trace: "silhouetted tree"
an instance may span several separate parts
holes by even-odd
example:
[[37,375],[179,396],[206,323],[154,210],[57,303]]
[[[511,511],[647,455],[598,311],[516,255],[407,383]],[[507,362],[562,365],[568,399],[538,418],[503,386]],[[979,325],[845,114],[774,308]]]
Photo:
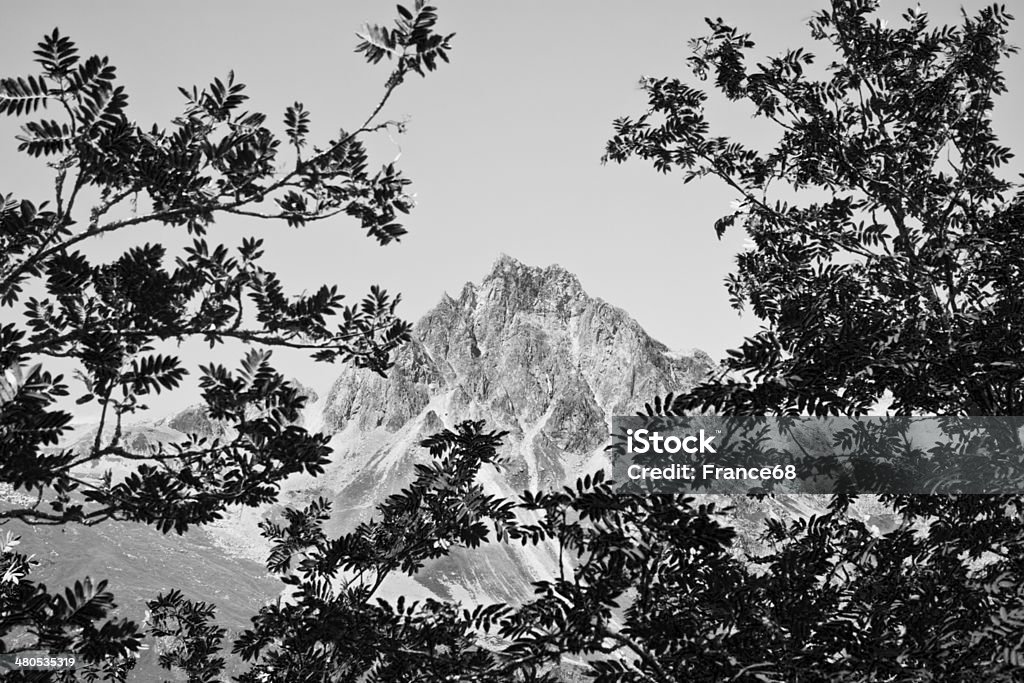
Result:
[[1005,41],[1010,17],[1002,6],[992,6],[954,26],[932,26],[922,8],[907,11],[899,27],[875,17],[878,3],[870,0],[837,0],[809,21],[810,33],[822,48],[822,59],[800,47],[751,65],[752,37],[720,20],[708,21],[712,34],[693,41],[689,63],[698,79],[712,78],[716,89],[729,100],[745,104],[779,131],[777,142],[759,150],[713,132],[703,108],[708,95],[678,78],[645,79],[650,109],[637,119],[618,118],[604,158],[620,162],[633,157],[650,160],[661,173],[680,172],[685,182],[710,175],[735,189],[739,206],[714,224],[719,237],[736,224],[746,229],[751,246],[738,255],[727,285],[736,309],[748,306],[763,323],[762,330],[728,355],[723,368],[729,374],[680,398],[689,407],[751,413],[863,414],[889,393],[896,413],[1016,415],[1024,409],[1024,309],[1020,283],[1024,269],[1024,197],[1016,177],[1002,170],[1013,154],[997,141],[990,118],[996,97],[1007,90],[999,62],[1016,50]]
[[[286,512],[286,525],[267,524],[263,531],[276,545],[267,566],[295,590],[291,599],[264,609],[233,647],[254,665],[246,680],[418,681],[556,681],[571,660],[579,674],[602,683],[722,681],[1014,681],[1024,669],[1023,504],[1019,496],[886,496],[900,521],[893,532],[879,535],[850,512],[851,496],[835,495],[821,514],[788,523],[768,522],[758,555],[736,552],[728,512],[692,497],[624,493],[600,471],[558,491],[524,492],[516,501],[489,497],[473,481],[481,467],[493,466],[500,434],[486,434],[477,422],[425,440],[435,461],[419,467],[411,486],[380,505],[377,518],[338,538],[323,533],[327,502]],[[836,0],[809,23],[833,60],[812,79],[814,58],[801,48],[749,68],[743,55],[755,46],[749,36],[714,20],[711,35],[695,41],[691,64],[733,100],[745,100],[780,127],[780,142],[770,151],[756,151],[708,132],[702,92],[676,79],[649,79],[650,110],[638,120],[619,119],[607,158],[646,157],[662,171],[681,170],[687,180],[713,174],[740,192],[739,209],[717,223],[717,231],[742,222],[753,240],[729,283],[737,306],[750,304],[765,328],[731,355],[718,379],[644,407],[650,417],[710,408],[726,414],[862,414],[889,390],[898,412],[1013,413],[1020,400],[1021,320],[1015,283],[1022,265],[1019,187],[996,174],[1010,154],[996,143],[989,120],[993,97],[1005,89],[998,63],[1011,49],[1005,42],[1008,15],[996,6],[954,27],[931,28],[920,9],[906,13],[904,27],[891,28],[873,17],[877,2]],[[426,560],[481,543],[554,544],[561,562],[523,605],[492,604],[461,611],[452,603],[373,600],[382,578],[397,570],[414,575]],[[787,185],[785,202],[769,192]]]
[[[476,480],[482,468],[502,465],[496,454],[503,435],[470,421],[424,440],[433,458],[410,475],[411,484],[378,505],[376,517],[337,537],[323,531],[331,504],[319,499],[262,526],[273,547],[267,565],[288,590],[279,602],[264,607],[230,648],[250,664],[241,681],[556,681],[570,659],[582,674],[601,683],[709,681],[1013,681],[1024,667],[1024,600],[1020,594],[1024,529],[1020,496],[887,497],[903,521],[891,534],[875,534],[849,512],[850,497],[835,495],[822,515],[766,526],[764,554],[745,558],[730,547],[736,535],[727,512],[692,497],[625,494],[600,471],[558,491],[527,491],[514,500],[487,494]],[[647,81],[652,111],[638,121],[620,120],[608,157],[620,161],[634,154],[653,159],[661,170],[681,168],[688,178],[716,174],[741,192],[740,209],[717,226],[743,221],[755,246],[740,257],[732,293],[765,320],[765,329],[733,354],[722,377],[684,396],[655,401],[645,412],[663,416],[711,406],[724,413],[862,413],[889,389],[898,411],[968,412],[986,404],[986,385],[1015,405],[1019,340],[996,334],[1015,325],[1010,278],[1020,269],[1016,188],[994,174],[1005,156],[988,130],[991,97],[1003,88],[997,60],[1005,53],[1006,12],[993,7],[955,27],[932,28],[916,9],[897,30],[872,19],[875,2],[837,0],[811,20],[811,32],[835,53],[825,82],[808,80],[812,57],[798,49],[749,71],[742,57],[753,41],[721,22],[712,22],[712,36],[694,42],[697,75],[712,73],[729,98],[748,99],[782,127],[779,149],[765,154],[708,134],[701,109],[704,94],[674,79]],[[414,575],[432,560],[486,543],[553,544],[561,561],[525,603],[461,606],[454,603],[381,599],[376,592],[390,575]],[[171,591],[150,602],[153,627],[171,642],[161,660],[199,681],[217,680],[223,667],[224,632],[212,624],[213,610]],[[777,203],[766,194],[771,177],[817,193],[805,207]],[[236,388],[213,392],[212,410],[223,395],[244,392],[264,359],[251,357]],[[962,377],[942,370],[929,379],[920,367],[977,360]],[[231,419],[242,424],[279,404],[246,409],[235,402]],[[394,34],[376,32],[366,49],[393,50]],[[860,345],[844,346],[861,324],[867,325]],[[949,149],[949,169],[934,168]],[[882,338],[870,324],[887,326]]]
[[[933,26],[920,6],[905,13],[899,27],[878,18],[874,0],[834,0],[808,22],[812,36],[824,50],[824,65],[802,47],[751,65],[752,37],[720,20],[708,20],[711,34],[693,41],[689,64],[700,81],[709,78],[728,100],[745,103],[777,128],[779,140],[763,150],[712,133],[702,91],[676,78],[645,79],[650,109],[638,118],[618,118],[604,159],[620,162],[639,156],[663,173],[680,172],[685,182],[712,175],[738,192],[737,208],[714,224],[717,234],[741,224],[750,239],[727,283],[735,308],[751,307],[763,327],[724,360],[721,374],[653,411],[715,410],[726,415],[864,414],[888,396],[897,415],[1019,415],[1024,401],[1024,319],[1019,282],[1024,269],[1024,196],[1019,182],[1003,170],[1013,154],[996,139],[991,118],[996,96],[1007,92],[1000,61],[1017,50],[1005,41],[1010,19],[1004,6],[993,5],[953,26]],[[800,645],[800,651],[776,652],[763,669],[765,679],[836,680],[1015,680],[1024,665],[1020,496],[884,496],[903,520],[897,531],[871,539],[848,514],[849,498],[834,496],[828,515],[788,528],[773,525],[768,536],[783,545],[771,565],[771,576],[792,575],[790,595],[752,597],[772,613],[802,615],[772,635]],[[834,636],[849,643],[839,649],[826,643]],[[1012,434],[1013,450],[1020,453],[1019,435]]]
[[[394,27],[368,25],[356,49],[370,62],[393,61],[382,95],[361,124],[316,147],[309,140],[311,115],[299,101],[284,111],[284,139],[271,132],[262,113],[244,110],[245,88],[231,73],[203,88],[181,89],[185,109],[165,127],[142,128],[127,117],[127,96],[106,56],[81,58],[75,43],[55,29],[35,50],[38,74],[0,79],[0,115],[30,117],[18,139],[21,153],[46,159],[55,172],[54,195],[45,202],[0,195],[0,306],[13,313],[0,322],[0,483],[33,498],[35,503],[3,505],[0,518],[35,524],[96,524],[109,519],[133,521],[180,533],[218,518],[231,506],[254,506],[274,500],[281,480],[295,472],[319,473],[329,456],[326,438],[295,425],[305,399],[269,365],[271,348],[307,350],[318,361],[351,363],[383,374],[391,365],[391,353],[408,338],[410,326],[395,315],[397,300],[375,286],[361,302],[346,306],[336,287],[322,286],[311,294],[289,295],[277,275],[262,265],[262,240],[249,236],[234,248],[210,240],[219,217],[230,215],[283,222],[296,227],[337,216],[351,216],[381,245],[397,240],[405,231],[397,220],[413,206],[405,178],[392,162],[372,169],[363,141],[369,134],[402,125],[378,117],[391,96],[410,73],[426,74],[448,59],[451,37],[435,33],[436,10],[418,0],[412,10],[400,6]],[[28,579],[29,559],[17,551],[12,537],[4,547],[0,611],[0,653],[38,649],[72,652],[93,663],[137,649],[137,626],[124,620],[101,622],[114,604],[104,582],[81,581],[62,595]],[[221,439],[192,434],[179,443],[138,448],[124,438],[122,419],[145,410],[147,396],[177,388],[187,371],[169,344],[195,338],[215,345],[233,339],[252,347],[235,371],[213,364],[201,367],[200,385],[209,418],[224,425]],[[134,244],[110,263],[97,263],[79,250],[87,241],[115,233],[131,245],[133,229],[149,224],[167,225],[194,237],[191,245],[175,256],[163,244]],[[66,408],[73,386],[77,405],[95,403],[102,414],[93,439],[78,449],[63,445],[72,417]],[[129,464],[128,476],[85,477],[81,468],[114,458]],[[74,365],[76,384],[45,369],[55,357]],[[293,149],[287,162],[281,143]]]
[[[422,441],[434,460],[418,467],[411,484],[382,503],[373,519],[335,538],[322,531],[331,505],[322,499],[284,513],[285,523],[265,522],[264,533],[274,546],[266,566],[290,589],[288,597],[262,609],[231,649],[253,664],[239,680],[420,681],[558,681],[571,672],[602,683],[718,681],[1014,681],[1024,668],[1020,642],[1024,634],[1015,539],[1021,525],[986,497],[927,497],[915,504],[895,503],[906,523],[882,536],[848,513],[849,498],[836,496],[822,514],[785,524],[774,520],[767,525],[760,554],[745,556],[732,548],[736,536],[729,510],[691,496],[626,494],[600,470],[559,491],[525,492],[516,500],[488,495],[475,480],[482,468],[502,465],[496,454],[503,434],[484,432],[482,422],[467,422]],[[468,607],[432,599],[387,601],[376,592],[394,572],[415,576],[430,560],[487,543],[553,544],[561,561],[551,578],[534,582],[534,596],[521,604],[484,604]],[[223,634],[211,636],[203,604],[182,603],[173,593],[150,603],[155,615],[182,645],[172,660],[194,675],[218,664]],[[673,415],[662,401],[651,413]]]

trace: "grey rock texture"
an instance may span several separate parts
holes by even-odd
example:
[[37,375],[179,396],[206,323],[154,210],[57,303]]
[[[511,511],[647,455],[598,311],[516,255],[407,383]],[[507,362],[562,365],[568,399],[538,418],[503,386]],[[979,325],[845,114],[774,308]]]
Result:
[[[575,276],[558,266],[534,268],[503,255],[481,283],[467,284],[456,299],[447,295],[414,326],[414,339],[400,350],[388,378],[352,368],[344,368],[323,399],[298,384],[309,397],[303,423],[331,436],[332,462],[321,476],[296,476],[284,483],[278,504],[266,509],[233,509],[222,522],[207,528],[220,548],[262,563],[269,548],[257,528],[260,520],[324,495],[335,508],[327,532],[342,533],[374,515],[376,505],[411,482],[415,464],[427,462],[430,456],[418,443],[426,437],[468,419],[485,420],[489,429],[507,431],[502,454],[506,464],[501,470],[487,466],[479,476],[487,493],[516,498],[522,491],[558,488],[609,465],[605,452],[611,415],[634,412],[655,396],[689,389],[713,367],[704,353],[678,354],[652,338],[625,312],[586,293]],[[492,544],[470,551],[459,550],[426,566],[413,580],[397,576],[382,587],[382,595],[430,596],[470,603],[523,599],[531,592],[531,582],[557,573],[558,553],[554,547]],[[154,422],[134,426],[124,434],[141,453],[153,445],[178,441],[188,432],[210,437],[227,436],[223,425],[211,420],[200,405]],[[109,460],[103,466],[126,471],[132,463]]]
[[[508,464],[501,472],[483,472],[485,488],[512,497],[527,489],[558,488],[608,464],[604,451],[612,415],[633,413],[655,396],[692,387],[712,369],[712,360],[705,353],[677,354],[649,336],[626,312],[586,293],[575,276],[559,266],[531,267],[503,255],[480,284],[467,284],[456,299],[447,295],[414,326],[413,341],[399,351],[394,368],[386,379],[365,371],[347,368],[334,383],[323,404],[322,431],[333,436],[335,460],[324,477],[306,483],[309,490],[330,491],[336,507],[335,530],[341,531],[372,515],[374,505],[410,481],[414,464],[430,457],[417,444],[425,436],[468,419],[485,419],[489,429],[508,431],[503,454]],[[457,553],[429,568],[416,579],[433,594],[456,599],[514,599],[528,592],[530,583],[555,567],[551,548],[519,549],[498,546],[470,553]]]
[[559,266],[532,268],[503,255],[480,285],[467,284],[457,299],[447,296],[414,326],[414,340],[401,350],[387,380],[358,369],[345,371],[330,390],[324,414],[324,430],[339,433],[354,420],[362,430],[381,426],[393,432],[420,413],[435,395],[456,390],[459,403],[479,405],[504,428],[522,430],[551,411],[542,431],[561,447],[576,451],[592,449],[606,437],[605,421],[612,414],[631,413],[658,393],[689,388],[711,369],[711,359],[699,350],[688,356],[670,353],[668,348],[648,335],[627,313],[585,293],[576,277]]
[[[202,534],[181,537],[182,552],[210,553],[205,533],[221,551],[263,564],[269,547],[257,525],[266,516],[278,518],[283,507],[298,507],[321,495],[332,501],[335,513],[326,531],[339,534],[374,515],[376,505],[413,480],[415,464],[429,461],[429,454],[418,445],[423,438],[467,419],[485,419],[490,429],[509,431],[502,453],[507,464],[501,471],[485,466],[479,478],[487,493],[516,498],[522,491],[558,488],[609,465],[604,449],[611,415],[633,413],[657,395],[688,390],[713,367],[710,357],[699,351],[679,355],[649,336],[626,312],[585,293],[576,277],[559,266],[532,267],[502,256],[481,283],[466,285],[456,299],[447,295],[414,326],[414,340],[399,351],[394,369],[386,379],[365,371],[345,368],[323,398],[302,387],[308,401],[303,424],[331,435],[332,461],[320,477],[297,476],[287,481],[274,508],[236,509]],[[474,551],[457,551],[426,566],[416,577],[392,576],[381,588],[382,597],[454,599],[466,604],[525,599],[534,580],[551,577],[558,570],[558,552],[552,545],[523,546],[492,543]],[[767,516],[787,520],[821,513],[825,502],[812,496],[793,496],[755,502],[744,497],[708,496],[737,508],[738,552],[760,553],[759,538]],[[200,406],[172,416],[125,430],[125,441],[141,453],[153,446],[178,441],[188,432],[211,437],[226,436],[224,426],[211,420]],[[893,517],[881,506],[870,501],[859,511],[868,524],[881,533],[893,527]],[[136,462],[110,458],[88,476],[99,476],[110,468],[119,477],[133,470]],[[168,566],[158,578],[167,585],[177,585],[177,567]],[[224,579],[210,573],[211,591]],[[87,446],[95,435],[95,429],[79,441]],[[97,548],[105,548],[102,536],[93,536]]]

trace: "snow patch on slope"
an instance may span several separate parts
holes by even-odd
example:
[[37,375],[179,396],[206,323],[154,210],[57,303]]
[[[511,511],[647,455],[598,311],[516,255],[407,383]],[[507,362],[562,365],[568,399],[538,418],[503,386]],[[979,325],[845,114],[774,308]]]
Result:
[[533,443],[553,413],[556,405],[555,401],[551,401],[543,415],[532,425],[524,431],[524,435],[519,448],[519,454],[526,466],[530,482],[530,490],[535,491],[539,490],[540,469]]

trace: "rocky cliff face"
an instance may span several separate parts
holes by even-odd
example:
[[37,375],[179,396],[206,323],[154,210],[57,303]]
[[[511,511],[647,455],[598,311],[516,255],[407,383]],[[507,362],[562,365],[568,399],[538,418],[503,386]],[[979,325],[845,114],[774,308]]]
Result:
[[[536,269],[503,255],[480,284],[467,284],[457,298],[447,296],[414,326],[413,340],[398,352],[395,365],[387,378],[352,368],[345,369],[322,400],[309,392],[304,425],[332,436],[333,461],[321,477],[294,477],[285,484],[276,508],[233,510],[225,520],[207,528],[217,545],[231,553],[263,564],[268,550],[257,526],[260,519],[322,495],[333,502],[335,512],[328,531],[339,534],[373,515],[377,504],[412,481],[415,464],[429,461],[429,454],[417,444],[425,437],[469,419],[486,421],[489,429],[508,431],[502,453],[507,464],[500,472],[490,467],[480,473],[487,492],[513,498],[526,490],[558,488],[610,464],[605,453],[612,414],[631,414],[654,396],[690,388],[712,368],[711,359],[704,353],[677,354],[653,339],[625,312],[585,293],[576,277],[559,266]],[[532,581],[549,577],[558,568],[555,547],[492,545],[467,553],[457,552],[426,567],[413,581],[398,577],[381,587],[384,595],[429,596],[471,602],[523,599],[530,593]],[[191,408],[171,417],[131,427],[124,437],[142,452],[154,444],[176,442],[186,433],[223,437],[224,425],[211,421],[202,408]],[[117,472],[132,465],[112,459],[105,465]]]
[[[262,518],[322,495],[335,504],[329,531],[338,533],[373,515],[377,504],[413,479],[413,465],[430,457],[417,443],[426,436],[468,419],[485,419],[491,429],[508,431],[503,454],[508,464],[501,472],[486,467],[480,475],[487,492],[514,498],[524,490],[559,487],[609,465],[604,449],[612,414],[630,414],[657,395],[688,390],[713,367],[705,353],[676,354],[650,337],[627,313],[585,293],[575,277],[560,267],[534,268],[502,256],[482,283],[466,285],[457,298],[447,296],[415,325],[413,341],[401,349],[389,378],[346,368],[322,399],[307,389],[306,427],[332,435],[333,461],[323,476],[289,479],[275,508],[235,510],[222,522],[182,537],[167,537],[139,525],[82,528],[57,541],[28,532],[24,548],[42,557],[71,556],[70,564],[45,561],[39,577],[58,585],[72,580],[54,572],[65,566],[74,576],[116,569],[114,587],[127,616],[141,621],[146,601],[168,586],[183,587],[190,598],[220,603],[219,616],[233,631],[247,624],[249,615],[282,586],[261,571],[268,549],[256,526]],[[434,597],[472,603],[519,600],[528,596],[532,581],[550,577],[557,569],[557,554],[553,547],[491,544],[469,552],[456,552],[427,565],[414,579],[396,575],[381,587],[381,596]],[[735,507],[739,550],[759,554],[758,541],[766,518],[792,519],[821,513],[826,502],[811,495],[756,501],[740,497],[722,501]],[[210,420],[202,408],[190,408],[176,415],[129,428],[124,439],[141,453],[157,443],[173,443],[189,432],[212,437],[227,435],[224,425]],[[893,515],[862,496],[859,515],[880,534],[894,527]],[[136,463],[113,459],[81,475],[99,477],[107,469],[126,474]],[[15,492],[0,490],[0,499],[14,501]],[[92,442],[94,432],[81,438],[84,446]]]
[[608,418],[615,413],[630,413],[656,393],[692,386],[711,366],[710,358],[700,351],[688,356],[670,353],[668,348],[648,336],[624,311],[585,294],[575,276],[559,267],[531,268],[503,255],[481,285],[467,284],[457,300],[446,295],[439,305],[416,324],[413,341],[400,351],[395,366],[387,380],[362,371],[347,371],[336,381],[325,403],[323,429],[336,434],[354,424],[362,431],[379,428],[394,433],[421,414],[436,397],[448,395],[446,416],[455,419],[482,417],[520,437],[532,430],[549,446],[578,453],[591,451],[606,439]]
[[[334,462],[325,476],[294,483],[288,497],[326,495],[336,503],[335,530],[342,530],[371,515],[375,504],[410,481],[414,464],[430,458],[417,444],[423,437],[467,419],[486,419],[489,428],[509,431],[503,454],[510,465],[501,472],[484,472],[485,486],[492,492],[514,497],[524,490],[559,487],[608,464],[604,451],[612,414],[631,413],[658,394],[688,389],[710,370],[712,363],[705,353],[677,354],[650,337],[627,313],[585,293],[576,277],[559,266],[536,269],[503,255],[481,284],[467,284],[457,298],[447,296],[415,325],[413,341],[401,350],[388,378],[349,368],[337,379],[322,405],[321,430],[333,436]],[[551,548],[516,549],[493,547],[464,556],[459,554],[428,567],[416,581],[434,595],[459,599],[512,599],[525,596],[531,582],[554,568]]]

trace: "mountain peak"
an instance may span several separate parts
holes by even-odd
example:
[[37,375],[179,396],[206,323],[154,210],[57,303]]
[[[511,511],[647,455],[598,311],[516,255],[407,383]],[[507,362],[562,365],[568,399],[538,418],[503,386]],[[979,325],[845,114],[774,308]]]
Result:
[[558,264],[545,267],[529,266],[506,254],[500,254],[491,271],[484,279],[480,286],[485,292],[488,299],[501,299],[515,308],[547,308],[562,309],[573,303],[589,299],[576,276]]
[[501,252],[496,260],[492,271],[498,270],[504,267],[513,266],[523,266],[522,262],[506,253]]
[[559,264],[553,264],[546,267],[532,266],[526,265],[521,261],[505,253],[501,253],[496,260],[489,275],[484,279],[486,280],[492,277],[508,274],[526,274],[535,276],[547,274],[550,275],[564,275],[576,280],[576,276]]
[[707,355],[670,353],[668,347],[651,338],[626,312],[586,293],[575,276],[560,266],[533,267],[502,253],[487,276],[477,284],[467,283],[458,297],[447,296],[414,325],[413,341],[400,350],[388,378],[362,379],[357,372],[344,373],[328,398],[324,421],[330,431],[339,432],[356,414],[361,429],[384,425],[396,430],[436,401],[453,401],[449,415],[488,416],[496,425],[526,433],[551,409],[550,427],[565,421],[565,434],[582,439],[572,452],[583,453],[606,436],[606,416],[631,413],[652,396],[688,389],[712,367]]

